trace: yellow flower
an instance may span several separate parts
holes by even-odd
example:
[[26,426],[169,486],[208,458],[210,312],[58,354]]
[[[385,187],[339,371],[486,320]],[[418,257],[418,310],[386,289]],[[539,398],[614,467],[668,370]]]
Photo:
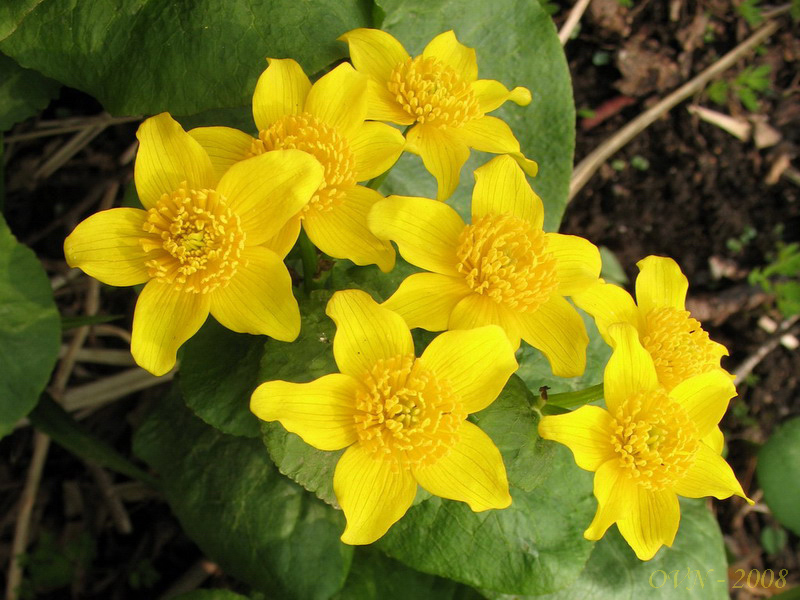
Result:
[[543,209],[541,200],[532,190],[519,166],[508,156],[499,156],[475,171],[475,185],[472,198],[472,224],[468,226],[450,206],[430,199],[394,196],[377,203],[369,215],[369,226],[379,238],[394,240],[405,260],[432,273],[412,274],[383,305],[400,314],[411,328],[419,327],[432,331],[464,329],[490,324],[501,326],[516,350],[522,338],[547,356],[554,374],[568,378],[584,372],[588,339],[582,318],[564,297],[579,292],[598,280],[601,264],[598,249],[584,238],[542,231]]
[[290,59],[268,59],[269,65],[259,78],[253,98],[253,116],[259,132],[256,138],[238,130],[225,127],[209,127],[193,129],[189,132],[208,152],[217,171],[222,173],[235,163],[268,151],[284,149],[299,149],[312,155],[324,166],[324,179],[310,201],[278,234],[273,242],[279,254],[286,255],[296,240],[302,225],[311,241],[321,250],[330,256],[349,259],[358,265],[376,264],[386,273],[394,266],[395,254],[391,244],[378,240],[366,227],[366,214],[374,203],[383,198],[377,191],[356,184],[375,177],[390,169],[403,150],[405,142],[401,133],[389,125],[365,121],[367,110],[366,77],[355,72],[350,64],[341,64],[312,85],[298,63]]
[[504,121],[485,115],[510,100],[523,107],[531,102],[531,94],[526,88],[518,87],[510,91],[498,81],[477,79],[478,71],[475,50],[458,43],[453,30],[440,34],[428,44],[421,55],[412,59],[400,43],[388,33],[373,29],[354,29],[339,38],[348,43],[353,64],[358,71],[369,76],[369,102],[367,118],[415,126],[408,132],[406,149],[421,156],[426,168],[437,180],[439,201],[448,198],[457,186],[461,167],[469,157],[469,148],[491,153],[512,155],[529,175],[535,176],[538,168],[535,162],[524,157],[518,141]]
[[144,121],[137,132],[140,146],[135,165],[135,184],[144,209],[118,208],[97,213],[80,223],[65,241],[64,249],[67,262],[108,285],[125,286],[146,283],[136,303],[130,349],[137,363],[154,374],[162,375],[174,367],[177,349],[198,330],[210,313],[223,325],[237,332],[267,335],[290,342],[300,333],[300,314],[292,293],[290,276],[280,257],[265,244],[308,201],[322,178],[322,167],[306,153],[291,150],[269,153],[231,168],[221,179],[215,173],[208,155],[166,112]]
[[443,334],[434,339],[419,358],[415,358],[411,334],[401,317],[377,305],[366,293],[354,289],[335,293],[326,310],[337,326],[332,349],[340,372],[303,384],[274,381],[261,384],[252,395],[251,409],[260,419],[279,422],[315,448],[330,451],[348,447],[335,467],[333,486],[348,523],[341,539],[348,544],[369,544],[383,535],[411,506],[418,484],[431,493],[445,498],[467,502],[473,511],[507,507],[511,503],[506,474],[501,455],[489,437],[466,419],[468,414],[482,410],[495,399],[517,366],[511,347],[499,327],[489,327]]
[[671,546],[681,520],[677,495],[693,498],[712,496],[721,499],[735,494],[747,499],[730,467],[720,455],[703,441],[718,424],[736,390],[732,381],[719,369],[685,379],[668,391],[658,380],[653,360],[641,344],[635,328],[626,322],[610,325],[607,332],[614,349],[605,371],[604,386],[607,410],[594,406],[585,406],[568,414],[543,417],[538,427],[540,436],[567,445],[573,453],[579,467],[594,472],[594,494],[599,502],[595,518],[583,535],[589,540],[599,540],[614,522],[620,531],[640,560],[650,560],[662,545]]

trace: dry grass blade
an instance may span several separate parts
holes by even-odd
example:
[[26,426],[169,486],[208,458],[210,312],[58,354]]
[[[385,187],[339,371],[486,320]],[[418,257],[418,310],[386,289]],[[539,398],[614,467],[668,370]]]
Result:
[[558,33],[559,40],[562,46],[566,45],[566,44],[579,22],[582,16],[586,10],[591,0],[578,0],[573,8],[564,24]]

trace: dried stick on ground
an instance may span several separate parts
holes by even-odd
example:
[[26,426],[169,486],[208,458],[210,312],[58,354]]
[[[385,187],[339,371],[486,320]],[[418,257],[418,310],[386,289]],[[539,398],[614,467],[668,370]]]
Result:
[[561,45],[564,46],[569,39],[579,22],[583,14],[587,8],[591,0],[578,0],[572,9],[567,19],[558,33],[558,35]]

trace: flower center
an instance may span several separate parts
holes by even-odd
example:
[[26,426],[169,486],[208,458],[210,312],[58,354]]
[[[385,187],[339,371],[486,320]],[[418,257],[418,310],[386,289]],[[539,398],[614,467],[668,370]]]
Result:
[[719,367],[721,356],[728,354],[723,346],[712,341],[696,319],[690,317],[690,312],[670,307],[652,309],[645,317],[645,333],[642,339],[643,346],[650,354],[654,361],[659,380],[668,391],[682,381],[692,376],[704,373]]
[[463,276],[473,292],[484,295],[516,311],[533,312],[551,297],[558,285],[556,274],[557,259],[547,251],[547,242],[543,231],[532,227],[528,222],[510,215],[487,215],[466,226],[460,235],[457,250],[457,269]]
[[619,458],[619,466],[626,470],[628,476],[646,488],[655,491],[670,487],[683,477],[693,462],[698,445],[696,428],[683,407],[669,397],[663,389],[644,393],[640,393],[624,401],[614,414],[614,431],[611,442]]
[[239,216],[230,210],[224,197],[211,189],[191,190],[184,181],[180,189],[170,194],[163,194],[156,206],[149,209],[143,228],[149,235],[140,239],[140,246],[153,257],[146,261],[150,277],[174,285],[179,290],[196,293],[206,293],[227,284],[237,270],[246,235],[241,228]]
[[415,363],[414,355],[399,355],[388,359],[380,359],[363,378],[364,388],[356,396],[355,424],[360,443],[377,459],[392,460],[392,469],[409,468],[432,464],[448,453],[458,439],[458,430],[466,416],[459,398],[452,390],[448,382],[439,378],[432,372]]
[[341,203],[347,190],[356,184],[356,161],[347,139],[339,134],[336,129],[324,123],[311,114],[305,112],[298,115],[286,115],[275,122],[268,129],[260,131],[259,138],[253,141],[250,151],[250,155],[257,155],[268,151],[286,149],[297,149],[311,154],[322,164],[324,172],[324,180],[309,202],[302,210],[303,216],[310,211],[326,212],[331,210]]
[[458,73],[435,58],[419,56],[397,65],[392,72],[387,83],[387,88],[406,112],[419,123],[428,123],[433,125],[458,127],[471,120],[482,116],[482,112],[469,83],[465,82]]

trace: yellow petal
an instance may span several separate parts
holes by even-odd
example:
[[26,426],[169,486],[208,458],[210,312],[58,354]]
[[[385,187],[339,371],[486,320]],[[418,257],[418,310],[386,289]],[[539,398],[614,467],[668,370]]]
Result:
[[490,325],[470,330],[448,331],[436,337],[427,347],[417,362],[422,366],[429,368],[439,377],[448,381],[453,391],[460,397],[464,409],[469,413],[478,412],[493,402],[501,392],[508,379],[518,368],[514,352],[505,333],[499,326]]
[[467,83],[477,80],[478,68],[475,50],[465,46],[458,41],[454,32],[451,30],[438,35],[430,41],[423,51],[423,57],[428,58],[432,57],[438,59],[451,68]]
[[519,348],[521,335],[519,322],[516,315],[504,306],[485,296],[471,292],[457,304],[450,315],[447,329],[454,330],[467,330],[490,325],[496,325],[503,329],[514,351]]
[[411,505],[416,494],[417,484],[409,470],[403,469],[393,470],[392,462],[379,460],[356,444],[347,449],[337,464],[334,475],[333,485],[337,499],[345,514],[347,525],[341,539],[346,544],[358,545],[372,543],[386,533],[391,526],[403,516]]
[[401,125],[410,125],[414,123],[416,118],[404,110],[402,106],[397,100],[395,94],[389,91],[385,84],[380,83],[373,79],[369,79],[367,86],[367,113],[366,118],[370,120],[381,121],[387,121]]
[[323,181],[323,169],[321,164],[309,154],[298,150],[279,150],[265,153],[235,164],[225,173],[216,190],[227,199],[229,207],[239,216],[242,228],[247,235],[246,242],[248,246],[259,245],[277,234],[282,227],[307,203]]
[[398,40],[386,32],[375,29],[359,28],[347,32],[338,39],[348,43],[351,60],[356,69],[374,78],[383,84],[388,81],[392,71],[397,65],[411,58]]
[[283,260],[297,241],[301,227],[301,220],[299,214],[291,218],[287,222],[277,233],[262,245],[268,248],[274,252]]
[[598,507],[592,522],[583,534],[585,538],[591,540],[597,540],[601,539],[609,527],[614,523],[628,516],[633,504],[638,498],[637,486],[618,466],[617,458],[601,463],[596,472],[593,483],[593,490],[598,502]]
[[501,454],[489,436],[474,424],[464,421],[458,431],[459,439],[455,446],[444,456],[432,464],[412,469],[414,478],[425,489],[434,495],[453,500],[466,502],[474,512],[508,507],[511,503],[506,472]]
[[689,378],[675,386],[669,393],[670,397],[677,401],[687,412],[690,419],[697,427],[698,437],[702,438],[712,433],[714,428],[719,423],[727,409],[730,399],[736,396],[736,389],[731,379],[721,368]]
[[610,342],[607,332],[608,327],[612,324],[620,322],[628,322],[638,330],[641,328],[639,311],[631,295],[619,286],[606,283],[601,280],[597,281],[579,293],[572,296],[572,300],[576,305],[594,318],[600,332],[606,341]]
[[533,313],[517,313],[521,328],[522,338],[532,346],[544,353],[549,362],[554,375],[562,377],[574,377],[583,374],[586,364],[586,349],[588,345],[588,336],[582,319],[574,307],[563,297],[554,295]]
[[717,426],[712,428],[711,432],[700,440],[707,445],[717,454],[721,454],[724,448],[724,436],[719,426]]
[[328,303],[326,313],[336,324],[337,329],[334,339],[333,347],[335,360],[341,372],[356,377],[361,377],[375,365],[377,361],[401,355],[405,356],[415,354],[411,334],[402,317],[380,306],[366,293],[359,290],[337,291]]
[[458,276],[456,251],[459,241],[459,237],[466,225],[454,209],[445,204],[424,198],[397,196],[390,196],[384,200],[377,202],[369,213],[367,221],[370,230],[380,239],[389,240],[396,242],[401,255],[409,262],[426,270],[447,275]]
[[407,137],[408,145],[414,148],[416,153],[420,155],[426,168],[435,178],[438,185],[437,200],[445,200],[450,197],[458,184],[461,168],[469,157],[469,147],[449,128],[438,128],[421,124],[416,126],[408,132]]
[[250,151],[254,138],[246,133],[236,129],[227,127],[202,127],[189,130],[189,135],[199,143],[208,154],[217,180],[221,179],[225,172],[234,164],[250,157]]
[[517,87],[510,91],[501,83],[495,80],[477,80],[470,85],[483,113],[491,112],[499,107],[505,102],[509,100],[521,106],[527,106],[531,101],[531,93],[527,88],[521,87]]
[[374,204],[383,200],[383,196],[374,190],[361,186],[354,186],[347,190],[343,203],[326,212],[311,210],[306,213],[303,225],[311,241],[323,252],[336,258],[346,258],[359,265],[377,264],[383,272],[388,272],[393,268],[395,261],[395,251],[390,243],[375,236],[367,226],[367,215]]
[[520,152],[520,146],[518,141],[514,136],[509,126],[499,118],[490,116],[485,116],[469,121],[457,128],[453,128],[456,136],[468,146],[477,150],[499,154]]
[[562,415],[543,416],[538,426],[539,435],[545,439],[553,440],[567,446],[572,452],[579,467],[589,471],[597,471],[602,464],[617,457],[612,442],[615,422],[606,410],[596,406],[584,406],[576,410]]
[[253,95],[253,114],[255,123],[260,131],[267,129],[273,123],[284,116],[303,112],[306,98],[311,88],[311,83],[299,64],[292,59],[268,59],[268,67],[259,78]]
[[143,289],[136,303],[132,329],[131,352],[138,365],[157,376],[163,375],[172,369],[176,361],[176,354],[179,347],[196,333],[205,321],[209,312],[209,298],[207,294],[191,293],[176,290],[172,285],[151,280]]
[[187,133],[182,128],[168,113],[162,113],[143,121],[136,134],[140,144],[135,163],[134,177],[138,195],[145,209],[154,207],[164,193],[168,194],[180,189],[184,182],[189,188],[198,190],[214,188],[217,181],[210,158],[201,145]]
[[645,315],[654,308],[671,307],[684,310],[686,294],[688,289],[688,282],[675,261],[670,258],[655,256],[649,256],[637,263],[640,271],[635,283],[637,303]]
[[388,124],[372,122],[364,122],[350,138],[350,148],[354,155],[356,162],[356,177],[358,181],[365,181],[376,177],[389,170],[399,158],[405,144],[405,140],[401,132]]
[[652,491],[638,487],[636,500],[631,507],[631,512],[627,518],[620,519],[617,523],[620,532],[641,561],[651,560],[662,545],[671,546],[677,532],[680,520],[680,511],[678,499],[674,491],[670,490]]
[[544,212],[541,199],[532,189],[519,165],[509,156],[498,156],[474,171],[474,176],[476,181],[472,196],[472,217],[473,221],[486,215],[496,215],[509,214],[529,222],[533,228],[542,229]]
[[324,376],[309,383],[291,383],[284,381],[271,381],[259,385],[251,396],[250,409],[257,417],[265,421],[280,421],[285,429],[298,435],[308,444],[321,450],[334,451],[348,446],[358,440],[354,425],[355,397],[360,387],[358,381],[349,376],[337,373]]
[[447,329],[450,315],[457,303],[471,292],[463,279],[435,273],[417,273],[409,276],[403,281],[393,295],[384,302],[382,306],[399,314],[403,317],[410,329],[421,328],[431,331],[441,331]]
[[367,103],[366,88],[367,84],[367,77],[359,73],[348,63],[343,63],[316,81],[307,96],[305,110],[335,129],[342,135],[347,138],[354,134],[361,125],[366,117]]
[[615,413],[620,403],[640,392],[645,392],[659,387],[653,360],[640,343],[637,330],[628,323],[617,323],[610,326],[608,331],[611,344],[614,349],[604,372],[604,396],[609,412]]
[[258,335],[266,335],[282,341],[293,341],[300,332],[300,315],[298,305],[292,293],[291,278],[286,267],[279,256],[267,248],[258,246],[243,248],[239,268],[226,287],[220,287],[209,293],[211,301],[210,308],[211,314],[224,326],[236,332]]
[[520,152],[508,152],[507,154],[512,157],[516,161],[526,174],[532,177],[536,176],[538,172],[538,163],[535,161],[527,158]]
[[734,495],[745,498],[750,504],[754,503],[746,497],[730,466],[719,454],[702,442],[695,455],[693,464],[682,479],[675,484],[674,491],[681,496],[692,498],[698,498],[710,496],[720,499],[724,499]]
[[547,251],[557,258],[556,274],[559,284],[558,292],[562,295],[570,296],[585,290],[590,286],[598,281],[601,268],[601,260],[598,248],[586,239],[576,236],[553,233],[546,233],[547,245]]
[[95,213],[80,223],[66,239],[64,243],[64,253],[69,267],[79,268],[89,275],[109,285],[124,286],[140,284],[148,280],[148,270],[145,264],[148,256],[138,240],[150,236],[142,229],[147,216],[147,212],[133,208],[118,208]]

